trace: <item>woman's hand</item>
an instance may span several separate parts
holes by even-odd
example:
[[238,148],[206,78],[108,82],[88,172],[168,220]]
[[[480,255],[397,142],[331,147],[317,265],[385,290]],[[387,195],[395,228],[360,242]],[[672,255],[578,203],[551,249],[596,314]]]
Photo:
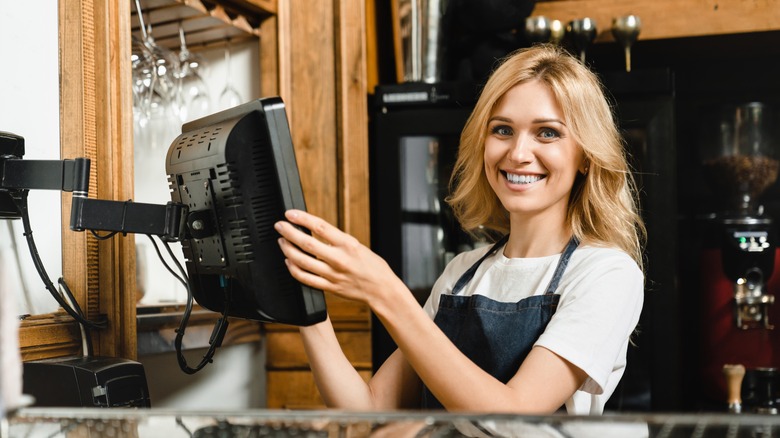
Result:
[[[279,239],[279,244],[285,256],[288,268],[293,277],[304,284],[333,293],[343,298],[360,301],[371,305],[371,301],[381,297],[383,292],[390,291],[401,282],[384,260],[351,236],[345,233],[318,217],[299,210],[289,210],[284,214],[289,222],[281,221],[276,223],[275,228],[283,237]],[[293,226],[292,224],[311,230],[311,236]]]

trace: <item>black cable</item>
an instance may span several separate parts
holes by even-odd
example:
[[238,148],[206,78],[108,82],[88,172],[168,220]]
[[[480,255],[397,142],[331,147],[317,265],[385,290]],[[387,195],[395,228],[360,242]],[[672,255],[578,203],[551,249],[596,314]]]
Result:
[[173,276],[187,289],[187,285],[186,280],[179,276],[170,266],[164,258],[160,251],[158,246],[152,235],[147,234],[146,236],[149,238],[159,258],[164,266],[169,272]]
[[[61,276],[58,281],[64,293],[68,298],[68,303],[75,303],[74,307],[77,312],[83,317],[84,315],[69,287]],[[88,357],[93,355],[93,348],[91,336],[89,327],[83,324],[80,325],[83,329],[83,336],[86,348],[86,352],[85,352]]]
[[[169,255],[180,272],[181,276],[172,273],[178,280],[183,282],[187,291],[187,297],[183,314],[174,342],[178,362],[182,371],[188,374],[193,374],[204,368],[207,364],[212,362],[216,349],[220,347],[226,333],[228,326],[228,320],[227,315],[229,307],[230,297],[230,291],[223,276],[221,279],[221,285],[225,294],[225,302],[222,315],[215,324],[209,342],[209,348],[197,366],[193,368],[188,365],[182,351],[182,342],[192,310],[194,298],[192,292],[190,279],[187,275],[185,270],[174,254],[170,246],[167,242],[161,240]],[[166,267],[169,267],[167,263],[162,256],[161,252],[157,250],[158,256]],[[154,247],[157,249],[156,242]]]
[[90,232],[96,239],[101,240],[107,240],[111,238],[119,232],[116,232],[116,231],[108,233],[105,235],[100,235],[94,230],[89,230]]
[[[57,290],[51,281],[40,258],[34,239],[30,223],[28,207],[28,190],[25,189],[18,192],[19,196],[11,196],[21,213],[24,233],[35,267],[46,288],[52,296],[64,310],[78,322],[88,329],[103,329],[107,327],[107,321],[96,322],[86,319],[76,300],[72,300],[73,306],[66,302]],[[70,294],[69,287],[65,290]],[[60,284],[65,284],[62,278]]]

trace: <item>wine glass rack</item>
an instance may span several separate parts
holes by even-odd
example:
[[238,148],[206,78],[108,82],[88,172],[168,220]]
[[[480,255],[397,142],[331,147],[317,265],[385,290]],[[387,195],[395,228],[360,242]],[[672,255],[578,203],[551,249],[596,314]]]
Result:
[[[179,36],[179,25],[183,27],[187,40],[187,46],[193,51],[223,45],[228,41],[237,42],[259,37],[261,22],[277,14],[277,0],[141,0],[141,7],[145,23],[152,28],[152,33],[156,43],[169,49],[178,49],[180,43]],[[141,37],[140,21],[134,3],[131,9],[131,21],[133,36]]]

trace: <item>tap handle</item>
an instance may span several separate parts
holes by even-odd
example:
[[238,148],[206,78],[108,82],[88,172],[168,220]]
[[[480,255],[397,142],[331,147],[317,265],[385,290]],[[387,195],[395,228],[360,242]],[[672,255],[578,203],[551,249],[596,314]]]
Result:
[[745,375],[745,367],[740,364],[725,364],[723,367],[723,372],[727,382],[728,404],[729,412],[736,413],[740,413],[742,410],[742,405],[741,392],[742,382]]

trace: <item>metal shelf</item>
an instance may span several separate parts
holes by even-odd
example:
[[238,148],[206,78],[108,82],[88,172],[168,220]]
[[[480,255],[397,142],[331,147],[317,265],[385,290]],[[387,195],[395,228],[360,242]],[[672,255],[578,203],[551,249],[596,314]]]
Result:
[[[260,26],[264,20],[276,14],[277,0],[222,0],[218,1],[200,0],[141,0],[141,8],[147,26],[151,24],[152,34],[156,43],[170,49],[178,49],[180,45],[179,38],[179,25],[183,28],[188,49],[194,50],[221,45],[228,41],[235,42],[260,37]],[[140,39],[142,34],[134,0],[128,0],[132,2],[131,13],[132,34]]]

